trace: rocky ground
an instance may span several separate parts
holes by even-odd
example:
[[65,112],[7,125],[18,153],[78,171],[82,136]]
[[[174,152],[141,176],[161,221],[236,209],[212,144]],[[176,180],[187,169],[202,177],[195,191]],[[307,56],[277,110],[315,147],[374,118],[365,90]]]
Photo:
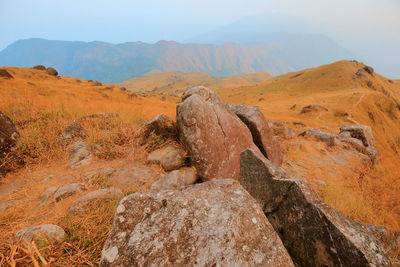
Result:
[[[70,161],[67,166],[50,166],[28,173],[22,172],[18,179],[4,179],[0,187],[0,202],[1,224],[9,241],[1,249],[2,263],[11,265],[59,263],[61,256],[68,257],[55,246],[74,255],[64,262],[70,265],[92,265],[98,263],[102,266],[161,265],[211,265],[286,266],[388,266],[397,262],[393,257],[398,252],[399,234],[385,228],[350,220],[321,201],[313,189],[324,183],[317,172],[329,173],[332,182],[337,175],[343,176],[352,168],[373,166],[377,153],[374,147],[374,139],[370,126],[344,125],[336,132],[307,127],[303,122],[266,121],[259,108],[225,104],[216,93],[204,87],[194,87],[185,91],[177,108],[177,122],[162,114],[146,122],[136,137],[136,145],[132,149],[132,156],[105,162],[96,161],[97,147],[88,145],[86,130],[75,120],[59,136],[58,142],[68,150]],[[0,122],[8,127],[2,139],[1,148],[5,154],[18,138],[18,132],[3,113]],[[308,106],[305,112],[321,107]],[[302,158],[295,158],[298,151],[302,152]]]

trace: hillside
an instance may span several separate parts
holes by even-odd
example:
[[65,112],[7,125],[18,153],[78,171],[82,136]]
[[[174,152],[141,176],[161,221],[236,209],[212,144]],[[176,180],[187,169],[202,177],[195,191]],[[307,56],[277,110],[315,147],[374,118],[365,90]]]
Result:
[[171,41],[160,41],[154,44],[149,44],[141,42],[132,42],[115,45],[103,42],[83,42],[53,41],[41,39],[28,39],[15,42],[0,52],[0,66],[8,66],[29,67],[40,64],[56,67],[62,75],[94,80],[109,83],[117,83],[138,76],[153,72],[187,72],[200,71],[215,76],[226,76],[256,72],[265,72],[275,75],[328,63],[336,60],[352,58],[350,54],[328,38],[321,36],[292,35],[282,40],[249,44],[226,43],[221,45],[189,43],[183,44]]
[[[139,176],[133,186],[120,187],[124,195],[148,189],[159,176],[167,173],[160,166],[145,163],[149,153],[173,142],[158,135],[151,135],[145,144],[142,139],[143,121],[162,113],[174,119],[176,115],[176,105],[179,100],[181,87],[203,79],[228,103],[259,107],[268,120],[280,122],[289,133],[291,128],[294,135],[274,131],[281,143],[283,154],[283,167],[291,176],[307,181],[326,203],[352,219],[400,230],[399,176],[400,172],[400,130],[399,126],[400,81],[392,81],[374,72],[360,71],[366,65],[356,62],[340,61],[335,63],[267,79],[265,74],[231,77],[227,80],[212,77],[199,73],[181,74],[157,73],[134,79],[140,85],[132,90],[159,84],[162,95],[157,92],[141,95],[122,90],[118,86],[62,76],[52,76],[41,70],[11,67],[4,68],[14,77],[10,79],[0,77],[0,86],[2,93],[0,100],[0,111],[12,119],[21,137],[11,154],[1,160],[1,165],[9,171],[0,183],[0,203],[13,201],[13,206],[0,213],[0,254],[5,255],[0,261],[0,265],[14,259],[32,264],[34,256],[29,257],[29,246],[20,245],[13,237],[18,230],[32,225],[50,223],[62,226],[68,235],[64,243],[58,244],[45,241],[37,244],[43,257],[58,264],[66,266],[96,265],[99,261],[102,247],[110,230],[117,202],[111,201],[93,208],[84,215],[72,216],[66,212],[74,201],[88,192],[115,186],[111,179],[138,172]],[[361,124],[371,126],[375,140],[375,146],[379,154],[373,164],[350,146],[343,144],[330,146],[300,132],[314,126],[326,132],[338,132],[338,127],[344,124]],[[64,147],[59,142],[59,136],[74,119],[87,131],[86,141],[93,151],[91,164],[71,169],[70,156],[71,145]],[[72,183],[85,183],[86,189],[64,199],[40,206],[45,191]],[[302,107],[317,103],[327,109],[301,113]],[[237,87],[240,82],[254,81],[254,77],[267,80]],[[164,85],[176,76],[180,77],[173,87]],[[163,100],[162,96],[169,93],[171,87],[179,96],[169,95]]]
[[121,83],[115,85],[123,87],[133,92],[150,92],[163,93],[173,95],[180,95],[185,89],[201,84],[205,86],[211,86],[214,88],[219,88],[241,86],[252,85],[264,82],[272,77],[269,73],[255,73],[224,77],[214,77],[202,72],[178,73],[160,72],[132,78]]

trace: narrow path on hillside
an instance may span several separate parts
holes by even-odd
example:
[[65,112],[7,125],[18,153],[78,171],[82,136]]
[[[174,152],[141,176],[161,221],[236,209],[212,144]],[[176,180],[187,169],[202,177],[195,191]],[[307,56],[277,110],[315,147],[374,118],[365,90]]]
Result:
[[[362,101],[365,96],[365,93],[363,93],[360,97],[358,101],[355,103],[351,109],[352,110],[354,110]],[[352,112],[350,111],[348,116],[347,119],[353,123],[357,124],[359,125],[360,123],[353,119],[352,116]]]

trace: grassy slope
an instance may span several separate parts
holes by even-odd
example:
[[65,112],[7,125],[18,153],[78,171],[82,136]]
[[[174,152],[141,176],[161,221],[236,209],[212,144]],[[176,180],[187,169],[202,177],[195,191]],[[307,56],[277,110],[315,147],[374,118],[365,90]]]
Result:
[[[80,235],[80,231],[88,232],[84,225],[93,220],[93,214],[86,218],[74,218],[78,222],[66,224],[64,214],[69,205],[77,196],[50,208],[57,211],[49,217],[37,215],[37,211],[46,215],[46,210],[35,210],[37,196],[47,188],[37,182],[52,172],[57,176],[66,173],[78,176],[91,169],[107,166],[120,166],[133,159],[143,159],[147,153],[141,150],[132,142],[141,119],[148,119],[160,113],[175,117],[177,97],[168,97],[164,102],[157,97],[130,97],[118,88],[106,89],[109,85],[95,86],[90,82],[67,77],[58,78],[50,76],[39,70],[10,67],[6,69],[16,78],[10,80],[0,79],[1,96],[0,109],[14,120],[22,137],[16,151],[28,164],[24,167],[7,176],[2,182],[8,183],[19,177],[28,177],[28,185],[21,191],[10,197],[23,198],[17,208],[0,217],[1,231],[5,233],[0,240],[9,240],[15,231],[32,224],[31,219],[38,223],[58,223],[71,232]],[[324,169],[310,173],[320,180],[326,181],[326,185],[313,186],[326,202],[351,218],[400,229],[400,205],[399,201],[400,187],[398,183],[400,171],[400,133],[399,122],[400,114],[394,101],[400,100],[400,81],[391,82],[377,74],[354,79],[355,72],[364,65],[343,61],[328,65],[272,78],[262,83],[250,86],[210,85],[210,88],[217,90],[225,101],[232,103],[243,103],[250,106],[259,106],[268,119],[284,121],[301,121],[310,126],[320,127],[326,126],[331,130],[337,131],[339,125],[357,122],[371,126],[375,135],[376,147],[380,154],[376,165],[371,169],[356,165],[352,169],[344,169],[336,176]],[[88,167],[72,171],[68,167],[68,151],[57,144],[57,136],[71,121],[85,115],[104,112],[118,113],[120,117],[110,120],[78,120],[88,132],[90,145],[103,144],[111,144],[111,147],[104,147],[102,156],[94,158],[93,163]],[[65,264],[88,262],[95,262],[99,259],[80,250],[79,247],[95,246],[97,256],[101,251],[101,237],[90,236],[91,240],[88,245],[81,243],[89,241],[76,239],[67,241],[77,248],[68,252],[79,256],[74,260],[66,254],[59,256],[60,250],[45,248],[56,258],[63,258]],[[321,145],[315,146],[315,142],[302,142],[305,148],[295,153],[290,148],[299,138],[290,141],[284,140],[286,160],[295,162],[300,159],[318,154],[322,150],[329,156],[329,151]],[[300,108],[310,104],[319,104],[328,108],[329,112],[300,114]],[[109,226],[113,212],[99,217],[99,221],[107,221]],[[103,225],[91,225],[92,228],[107,232]],[[193,81],[182,81],[182,90]],[[366,86],[369,79],[374,81],[373,87]],[[111,131],[106,137],[99,129]],[[99,184],[92,184],[90,190],[98,188]],[[171,74],[154,74],[168,78]],[[193,74],[197,83],[199,74]],[[148,82],[143,77],[143,85]],[[155,85],[152,79],[149,84]],[[295,104],[295,109],[289,109]]]
[[[337,131],[339,125],[357,123],[371,126],[375,137],[376,148],[379,153],[377,164],[371,169],[360,169],[349,172],[347,176],[339,177],[335,176],[322,170],[317,177],[329,184],[323,188],[316,188],[326,202],[351,218],[360,219],[372,223],[386,225],[400,230],[400,187],[398,182],[400,178],[400,112],[397,106],[400,101],[400,83],[391,83],[385,78],[376,73],[372,76],[366,73],[364,77],[360,78],[354,77],[357,70],[365,66],[360,63],[341,61],[335,63],[299,72],[285,74],[271,79],[262,85],[220,90],[220,93],[225,101],[232,103],[243,103],[250,106],[259,106],[268,119],[294,122],[301,121],[311,127],[326,127],[330,130]],[[310,104],[318,104],[328,108],[329,112],[323,112],[300,114],[301,108]],[[295,161],[299,158],[311,156],[305,152],[295,156],[289,152],[286,159]],[[367,86],[368,81],[373,81],[373,86]],[[290,109],[293,105],[297,105],[294,109]]]
[[242,75],[238,75],[226,77],[214,77],[202,72],[179,73],[167,72],[163,72],[161,73],[154,73],[143,76],[130,79],[116,85],[122,86],[133,92],[146,91],[150,91],[154,90],[160,93],[170,93],[174,92],[179,93],[189,87],[198,85],[211,86],[214,88],[222,88],[239,86],[252,85],[265,81],[271,78],[270,74],[262,72]]

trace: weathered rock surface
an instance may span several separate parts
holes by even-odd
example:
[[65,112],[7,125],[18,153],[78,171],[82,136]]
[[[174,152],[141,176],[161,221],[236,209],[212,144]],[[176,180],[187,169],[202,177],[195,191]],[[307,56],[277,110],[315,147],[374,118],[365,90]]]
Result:
[[73,183],[75,184],[66,185],[59,188],[57,190],[54,194],[53,198],[55,201],[59,201],[63,199],[73,195],[81,191],[86,190],[86,188],[84,184],[82,183]]
[[18,231],[16,234],[16,238],[19,239],[24,239],[28,241],[32,241],[36,238],[44,235],[61,241],[66,235],[64,229],[56,225],[50,224],[43,224],[41,225],[40,225],[28,227]]
[[324,132],[316,128],[309,128],[306,132],[307,135],[314,137],[319,140],[325,143],[329,146],[339,145],[338,144],[339,142],[337,134],[330,133]]
[[146,138],[148,136],[152,133],[166,138],[171,137],[177,136],[178,132],[177,125],[174,121],[167,116],[163,114],[160,114],[155,117],[149,120],[145,123],[144,134]]
[[111,232],[103,248],[100,266],[294,266],[288,254],[278,236],[255,201],[241,186],[231,179],[221,179],[190,186],[180,190],[151,190],[135,193],[124,198],[118,206]]
[[92,157],[89,144],[85,142],[81,141],[78,141],[74,143],[70,149],[70,162],[71,168],[78,168],[78,167],[90,164]]
[[147,160],[150,163],[160,164],[163,168],[164,170],[169,171],[177,169],[185,165],[186,152],[183,149],[176,145],[168,145],[160,149],[154,151],[149,154]]
[[258,202],[262,207],[272,225],[280,233],[283,243],[290,244],[289,251],[294,262],[298,266],[389,266],[388,259],[379,242],[367,228],[346,218],[320,200],[314,191],[303,182],[295,179],[276,178],[273,174],[275,167],[259,153],[249,149],[241,153],[241,176],[239,180],[241,184]]
[[370,126],[360,125],[343,125],[341,126],[340,127],[340,132],[350,132],[351,136],[351,137],[356,138],[362,141],[364,145],[364,146],[368,147],[369,146],[374,147],[374,139],[372,131]]
[[303,107],[300,113],[305,114],[303,113],[308,113],[314,111],[328,111],[328,109],[320,105],[315,104],[311,104],[313,105],[310,105]]
[[106,188],[94,191],[91,192],[79,198],[72,202],[71,206],[69,207],[68,212],[70,214],[76,214],[81,213],[85,211],[85,207],[91,203],[98,201],[104,201],[104,202],[121,199],[123,195],[122,191],[118,188],[110,187],[111,188]]
[[13,199],[9,200],[0,202],[0,213],[4,212],[9,209],[15,206],[18,202],[18,200],[16,199]]
[[178,170],[175,170],[167,174],[155,182],[151,187],[151,189],[160,190],[173,189],[177,189],[183,186],[185,186],[190,185],[195,183],[197,179],[196,170],[192,167],[185,167]]
[[43,192],[42,193],[39,197],[40,204],[39,205],[40,207],[45,205],[48,201],[55,193],[59,188],[58,186],[54,186],[47,189]]
[[155,181],[159,179],[160,174],[154,171],[147,166],[139,162],[133,162],[122,167],[118,175],[115,175],[112,177],[110,179],[114,186],[118,187],[124,190],[128,190],[130,188],[139,188],[144,187],[147,185],[150,187]]
[[273,137],[272,132],[269,127],[268,123],[261,111],[256,107],[247,107],[243,105],[234,105],[228,104],[228,107],[246,124],[250,131],[253,137],[253,141],[264,155],[274,164],[278,166],[281,165],[283,158],[281,150],[279,141]]
[[54,76],[58,76],[58,73],[56,69],[52,67],[48,67],[46,73],[47,71],[47,74]]
[[76,138],[80,138],[85,139],[87,136],[86,132],[80,124],[75,120],[71,123],[71,124],[66,127],[60,135],[58,140],[61,145],[66,146],[71,143],[72,140]]
[[36,66],[32,67],[33,69],[40,70],[46,70],[46,67],[43,65],[34,65]]
[[0,77],[8,79],[12,79],[13,77],[8,71],[4,69],[0,69]]
[[116,169],[111,167],[105,167],[101,169],[100,168],[99,174],[104,177],[111,177],[116,171]]
[[20,136],[11,119],[1,112],[0,113],[0,154],[1,158],[5,154],[9,152],[11,147],[13,147],[16,143]]
[[200,177],[205,181],[220,178],[239,178],[239,158],[240,152],[247,148],[253,148],[259,150],[254,143],[250,131],[247,127],[224,103],[215,92],[205,87],[200,86],[187,89],[182,96],[182,101],[177,107],[177,120],[180,137],[188,152],[193,164],[196,168]]

